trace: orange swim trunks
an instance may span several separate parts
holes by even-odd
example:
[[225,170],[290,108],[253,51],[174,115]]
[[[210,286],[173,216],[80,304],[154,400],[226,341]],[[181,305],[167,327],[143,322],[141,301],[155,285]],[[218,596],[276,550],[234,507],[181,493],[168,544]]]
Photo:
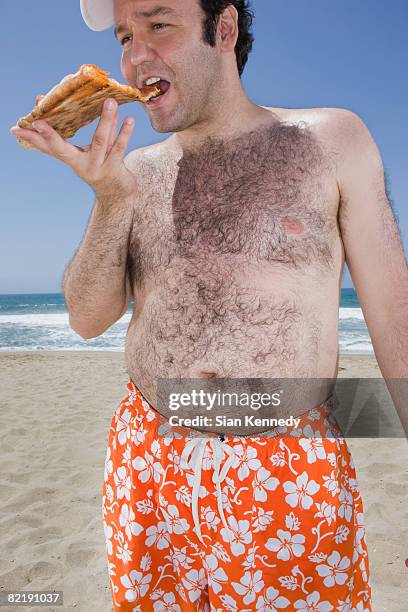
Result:
[[128,393],[114,412],[110,429],[103,488],[103,515],[113,609],[132,612],[263,611],[364,612],[371,611],[371,594],[362,502],[349,449],[329,411],[327,401],[302,416],[297,430],[273,432],[260,436],[221,436],[201,433],[185,427],[170,427],[169,422],[150,406],[130,379]]

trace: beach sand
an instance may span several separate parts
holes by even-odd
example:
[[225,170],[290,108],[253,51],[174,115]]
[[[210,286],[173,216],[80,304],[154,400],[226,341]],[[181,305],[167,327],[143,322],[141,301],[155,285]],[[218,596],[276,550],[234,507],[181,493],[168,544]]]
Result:
[[[101,500],[105,453],[112,414],[126,393],[127,374],[123,352],[1,352],[0,359],[1,410],[0,415],[0,475],[1,497],[0,520],[0,589],[5,590],[63,590],[64,608],[86,611],[112,611],[102,523]],[[373,611],[401,611],[408,595],[408,570],[404,561],[408,557],[407,482],[408,449],[405,439],[354,439],[349,441],[364,502],[373,591]],[[340,376],[372,377],[380,376],[375,357],[349,356],[340,359]]]

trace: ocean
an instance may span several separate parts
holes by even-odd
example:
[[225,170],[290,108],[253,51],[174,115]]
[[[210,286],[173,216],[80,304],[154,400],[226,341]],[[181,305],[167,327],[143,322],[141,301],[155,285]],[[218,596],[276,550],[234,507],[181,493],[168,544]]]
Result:
[[[61,293],[44,293],[42,294],[18,294],[0,295],[0,351],[39,351],[43,350],[86,351],[111,351],[124,352],[126,331],[131,318],[131,305],[126,314],[115,324],[99,337],[88,340],[81,339],[68,325],[68,314]],[[342,289],[339,316],[339,349],[341,354],[373,354],[373,348],[356,293],[354,289]]]

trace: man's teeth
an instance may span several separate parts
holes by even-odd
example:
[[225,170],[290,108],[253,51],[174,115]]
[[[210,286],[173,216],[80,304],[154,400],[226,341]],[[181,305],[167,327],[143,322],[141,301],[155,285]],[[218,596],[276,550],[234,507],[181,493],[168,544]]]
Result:
[[147,86],[152,85],[160,81],[160,77],[151,77],[145,81],[145,83]]

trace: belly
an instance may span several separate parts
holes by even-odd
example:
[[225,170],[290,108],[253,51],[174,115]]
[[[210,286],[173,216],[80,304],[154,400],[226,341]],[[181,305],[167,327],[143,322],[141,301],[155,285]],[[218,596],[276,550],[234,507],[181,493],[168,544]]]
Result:
[[337,357],[338,296],[335,285],[329,278],[323,286],[321,277],[299,275],[292,270],[289,282],[287,271],[275,266],[269,270],[261,269],[243,262],[229,266],[227,261],[218,259],[212,261],[177,263],[146,289],[142,308],[132,316],[126,339],[126,357],[129,375],[154,407],[156,402],[156,381],[161,378],[317,378],[332,377],[336,369]]

